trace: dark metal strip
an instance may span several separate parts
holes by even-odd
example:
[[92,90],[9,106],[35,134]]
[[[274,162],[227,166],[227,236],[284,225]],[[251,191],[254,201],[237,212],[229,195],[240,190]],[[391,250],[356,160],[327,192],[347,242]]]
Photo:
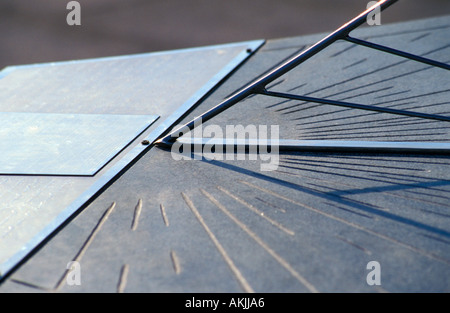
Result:
[[387,113],[392,114],[419,118],[433,120],[445,121],[450,122],[450,117],[432,114],[428,114],[424,113],[408,111],[376,106],[359,104],[340,101],[306,96],[295,95],[278,92],[269,91],[265,90],[260,94],[287,99],[296,100],[325,104],[336,106],[352,108],[383,113]]
[[405,52],[395,49],[381,45],[355,38],[348,36],[344,39],[347,41],[356,44],[370,48],[388,53],[402,57],[406,58],[422,63],[448,70],[450,70],[450,65],[440,62],[419,56]]

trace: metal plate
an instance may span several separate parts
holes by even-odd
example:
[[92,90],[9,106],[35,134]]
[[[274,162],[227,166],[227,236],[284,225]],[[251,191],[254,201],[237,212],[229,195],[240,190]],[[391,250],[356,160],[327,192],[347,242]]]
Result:
[[329,152],[359,152],[364,151],[370,153],[397,153],[402,154],[406,153],[429,154],[450,154],[450,143],[422,142],[392,142],[370,141],[360,141],[354,140],[350,141],[340,140],[290,140],[280,139],[276,140],[256,139],[238,139],[216,138],[185,138],[181,137],[177,139],[178,145],[184,145],[191,146],[193,151],[201,151],[207,147],[209,152],[212,147],[220,148],[220,150],[225,152],[229,149],[240,151],[262,151],[259,149],[277,149],[277,151],[316,151]]
[[11,113],[0,113],[0,124],[2,128],[0,132],[0,174],[29,175],[93,175],[97,172],[154,122],[159,116],[135,115],[102,115],[68,114]]
[[[264,42],[254,41],[171,51],[76,61],[8,67],[0,73],[0,112],[21,113],[32,117],[34,113],[49,117],[51,124],[57,124],[55,115],[74,116],[86,122],[86,115],[104,120],[99,124],[89,126],[89,133],[81,137],[95,137],[94,145],[104,138],[106,147],[96,146],[94,154],[96,158],[103,154],[96,166],[99,171],[90,176],[23,175],[0,175],[0,277],[6,275],[75,213],[83,209],[86,204],[142,155],[151,145],[142,145],[141,140],[146,139],[152,142],[187,112],[214,87],[247,58]],[[80,160],[89,157],[80,151],[72,151],[76,154],[70,157],[76,162],[56,169],[51,160],[39,171],[47,173],[92,173],[93,167],[80,164]],[[152,121],[149,116],[161,116],[153,124],[102,167],[103,163],[134,136]],[[26,146],[19,152],[24,155],[32,151]],[[75,127],[71,127],[71,131],[83,131]],[[125,128],[129,134],[122,133],[121,128]],[[42,163],[36,162],[34,169]],[[76,140],[82,143],[84,139],[80,138]],[[46,125],[46,130],[52,126]]]

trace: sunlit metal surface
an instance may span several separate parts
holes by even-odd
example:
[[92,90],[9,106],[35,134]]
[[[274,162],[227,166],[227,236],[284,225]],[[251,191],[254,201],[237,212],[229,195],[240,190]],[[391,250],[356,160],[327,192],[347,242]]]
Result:
[[75,175],[79,176],[92,175],[96,173],[154,122],[157,120],[158,116],[137,115],[115,115],[105,114],[101,115],[81,114],[0,113],[0,124],[3,128],[0,132],[0,174],[29,175]]

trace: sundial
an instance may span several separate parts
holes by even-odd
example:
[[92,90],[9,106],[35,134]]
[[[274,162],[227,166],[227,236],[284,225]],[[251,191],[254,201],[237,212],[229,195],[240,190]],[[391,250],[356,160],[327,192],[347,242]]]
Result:
[[[388,7],[397,1],[384,0],[366,10],[332,33],[282,39],[260,40],[130,56],[8,67],[0,73],[0,116],[7,127],[0,131],[0,146],[12,149],[0,157],[0,276],[0,292],[308,292],[446,292],[450,289],[449,152],[449,39],[450,21],[448,16],[381,26],[364,27],[368,14],[379,8],[389,15]],[[381,265],[381,281],[370,282],[370,264]],[[227,128],[245,130],[242,138],[227,137]],[[80,281],[74,281],[73,262],[79,265]],[[172,152],[175,146],[184,150],[183,159]],[[273,167],[261,169],[270,162]]]

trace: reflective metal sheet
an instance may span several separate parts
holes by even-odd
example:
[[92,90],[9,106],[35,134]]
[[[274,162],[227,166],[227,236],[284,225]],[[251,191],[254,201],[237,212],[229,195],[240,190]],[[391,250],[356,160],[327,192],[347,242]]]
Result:
[[0,124],[2,128],[0,132],[0,174],[31,175],[94,175],[118,153],[128,145],[140,134],[152,124],[158,117],[153,115],[62,114],[18,113],[0,113]]

